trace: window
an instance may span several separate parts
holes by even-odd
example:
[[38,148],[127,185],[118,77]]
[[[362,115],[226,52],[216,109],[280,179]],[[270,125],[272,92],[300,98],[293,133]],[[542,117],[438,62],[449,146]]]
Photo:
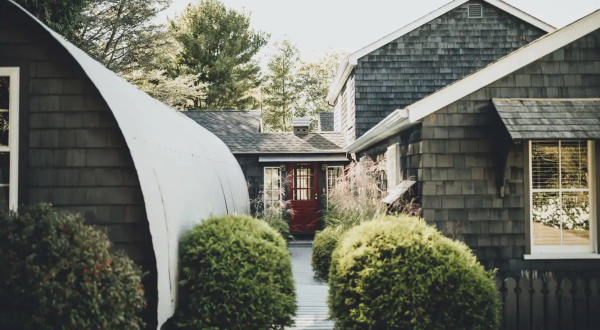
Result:
[[19,68],[11,68],[5,67],[0,69],[0,208],[7,209],[16,210],[18,205],[18,154],[19,142],[18,138],[19,128]]
[[294,168],[293,185],[293,200],[301,201],[305,201],[312,200],[314,194],[316,198],[314,183],[315,176],[313,167],[300,165]]
[[265,167],[264,170],[264,203],[265,211],[270,211],[277,212],[281,210],[281,203],[283,192],[281,188],[282,187],[281,180],[281,173],[279,167]]
[[593,194],[592,188],[593,179],[592,175],[593,141],[535,141],[530,143],[530,162],[531,238],[532,254],[549,253],[586,253],[595,252],[594,244],[595,234],[595,214],[594,205],[591,201]]
[[388,187],[391,189],[395,188],[400,182],[400,168],[399,164],[400,164],[399,160],[400,156],[400,147],[398,143],[395,144],[387,148],[386,159],[386,164]]
[[337,184],[338,180],[343,174],[344,170],[344,166],[329,166],[327,169],[327,194],[328,196],[330,190],[334,188]]
[[470,4],[472,5],[468,5],[468,17],[471,18],[482,18],[483,16],[483,6],[480,4]]

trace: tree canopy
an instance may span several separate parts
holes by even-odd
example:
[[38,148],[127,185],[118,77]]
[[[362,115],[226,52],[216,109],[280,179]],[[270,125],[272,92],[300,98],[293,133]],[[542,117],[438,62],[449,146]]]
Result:
[[170,29],[182,48],[177,57],[175,75],[186,74],[198,74],[198,83],[208,84],[205,100],[199,99],[194,100],[194,107],[200,109],[245,109],[256,103],[251,91],[260,85],[260,67],[258,62],[254,57],[267,43],[269,36],[264,33],[250,28],[250,15],[246,13],[227,8],[224,4],[216,0],[202,0],[196,5],[189,4],[181,15],[170,21]]
[[16,2],[23,6],[27,10],[51,28],[67,38],[71,38],[72,37],[77,25],[80,21],[82,12],[88,4],[90,0],[71,0],[67,1],[45,0],[16,0]]

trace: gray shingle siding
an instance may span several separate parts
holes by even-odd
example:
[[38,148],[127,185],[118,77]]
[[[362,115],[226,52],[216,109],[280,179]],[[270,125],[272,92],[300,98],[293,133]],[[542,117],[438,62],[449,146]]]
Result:
[[[356,100],[356,137],[360,137],[367,131],[396,109],[403,108],[468,75],[538,38],[546,33],[545,32],[483,2],[483,19],[468,19],[467,3],[447,13],[364,57],[359,60],[355,70]],[[580,81],[573,80],[574,85]]]
[[[423,144],[421,165],[422,199],[425,219],[443,231],[457,224],[466,243],[472,248],[479,259],[488,268],[498,268],[500,272],[516,274],[523,270],[566,272],[587,271],[600,272],[600,260],[527,261],[523,259],[526,249],[526,202],[524,168],[527,161],[523,144],[510,142],[510,151],[504,172],[505,198],[500,198],[496,172],[493,165],[497,164],[496,154],[502,141],[499,134],[504,128],[491,100],[498,95],[513,98],[600,98],[600,30],[564,48],[436,112],[434,116],[426,117],[423,122],[422,131]],[[581,86],[557,86],[554,81],[565,81],[567,77],[574,81],[582,81]],[[529,81],[540,82],[530,86]]]
[[143,279],[149,299],[147,311],[150,315],[146,321],[152,324],[156,324],[156,268],[151,238],[142,193],[132,158],[115,118],[100,94],[79,66],[63,48],[37,25],[32,25],[29,17],[6,2],[0,2],[0,66],[19,66],[21,71],[20,138],[20,150],[19,187],[21,204],[32,204],[40,202],[52,203],[56,208],[78,212],[84,215],[87,223],[106,229],[115,249],[123,250],[150,274]]

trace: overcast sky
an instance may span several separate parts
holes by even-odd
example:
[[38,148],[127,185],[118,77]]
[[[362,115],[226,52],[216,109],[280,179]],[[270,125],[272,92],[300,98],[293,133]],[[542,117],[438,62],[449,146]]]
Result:
[[[448,0],[222,0],[228,7],[251,12],[251,23],[254,29],[265,31],[271,34],[270,44],[277,40],[287,38],[296,43],[301,51],[304,60],[311,61],[318,59],[330,50],[351,53],[404,26],[449,2]],[[600,8],[600,0],[505,0],[510,4],[556,27],[562,27]],[[174,0],[172,6],[158,17],[158,21],[165,22],[179,13],[190,3],[195,3],[200,0]],[[273,48],[268,46],[260,55],[263,63]]]

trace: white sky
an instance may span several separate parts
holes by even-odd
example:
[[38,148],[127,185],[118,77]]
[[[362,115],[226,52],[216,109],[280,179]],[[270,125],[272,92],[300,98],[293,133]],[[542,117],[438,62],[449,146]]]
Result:
[[[446,4],[450,0],[273,0],[221,0],[226,6],[251,13],[251,24],[253,28],[271,33],[270,45],[259,54],[263,65],[271,52],[273,42],[286,38],[297,44],[305,61],[317,60],[329,51],[334,50],[342,52],[351,53],[398,29]],[[504,0],[512,5],[550,24],[560,28],[600,8],[600,0]],[[173,5],[156,19],[160,22],[165,22],[179,13],[190,3],[200,2],[198,0],[174,0]]]

